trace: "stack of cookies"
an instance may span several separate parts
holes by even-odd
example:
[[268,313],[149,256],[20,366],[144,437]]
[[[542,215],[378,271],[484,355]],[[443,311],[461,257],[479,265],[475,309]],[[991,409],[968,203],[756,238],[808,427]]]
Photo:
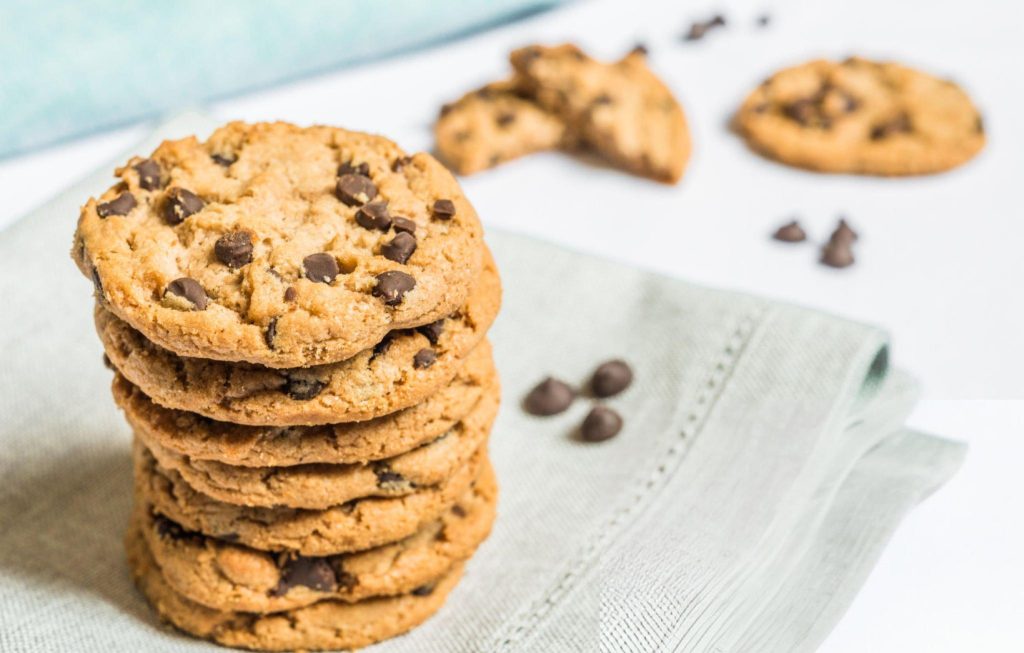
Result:
[[450,173],[427,153],[409,156],[385,138],[327,127],[235,123],[219,129],[205,143],[192,138],[164,143],[147,159],[134,159],[116,172],[121,181],[82,209],[72,256],[96,289],[95,323],[114,374],[113,393],[134,431],[135,509],[126,542],[132,571],[139,587],[162,617],[184,631],[231,646],[272,650],[358,647],[405,632],[435,613],[460,577],[464,563],[488,534],[495,515],[497,489],[486,446],[500,396],[487,333],[500,306],[500,281],[476,214]]

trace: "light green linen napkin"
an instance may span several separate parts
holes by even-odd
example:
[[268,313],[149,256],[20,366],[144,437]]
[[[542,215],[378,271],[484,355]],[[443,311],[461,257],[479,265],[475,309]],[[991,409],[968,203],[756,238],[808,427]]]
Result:
[[[749,296],[697,287],[518,236],[491,231],[487,236],[505,280],[505,304],[491,335],[504,387],[503,406],[490,445],[502,489],[498,523],[444,610],[412,634],[379,646],[380,651],[793,651],[814,649],[844,612],[903,515],[956,471],[964,446],[902,429],[917,393],[909,377],[888,367],[886,335],[875,328]],[[120,541],[131,501],[129,430],[112,403],[91,320],[91,289],[67,258],[79,203],[109,184],[111,164],[0,235],[0,342],[6,357],[0,373],[0,603],[0,649],[5,651],[220,650],[161,628],[129,581]],[[544,419],[525,415],[517,405],[525,392],[546,373],[581,382],[598,362],[615,356],[629,360],[637,374],[633,387],[608,402],[627,418],[620,436],[596,446],[571,436],[589,406],[582,400],[561,416]],[[167,124],[136,151],[147,152],[159,138],[210,131],[209,119],[189,114]]]

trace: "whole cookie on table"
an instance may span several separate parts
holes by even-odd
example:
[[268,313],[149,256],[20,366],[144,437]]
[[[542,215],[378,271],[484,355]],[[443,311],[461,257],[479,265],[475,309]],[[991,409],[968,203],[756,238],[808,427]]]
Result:
[[444,576],[431,585],[410,593],[392,597],[375,598],[353,603],[335,600],[328,600],[292,610],[268,614],[214,610],[186,598],[172,589],[162,575],[138,528],[133,527],[127,534],[125,543],[131,572],[137,586],[162,618],[181,630],[226,646],[275,651],[341,649],[363,647],[404,633],[425,621],[441,607],[461,576],[463,564],[457,564]]
[[364,498],[320,510],[280,507],[246,507],[215,500],[191,488],[178,473],[161,467],[141,442],[137,441],[134,448],[136,497],[150,504],[154,510],[187,529],[268,551],[291,551],[310,556],[328,555],[366,549],[405,538],[441,516],[470,488],[482,469],[488,465],[485,447],[481,447],[465,465],[440,484],[402,496]]
[[179,455],[237,466],[260,467],[299,465],[316,463],[339,464],[357,464],[389,458],[430,442],[441,436],[484,402],[499,402],[500,386],[488,343],[485,339],[469,354],[452,382],[419,403],[397,412],[367,421],[315,426],[270,427],[266,426],[247,426],[212,420],[191,412],[164,408],[155,403],[117,372],[112,385],[114,397],[133,429],[144,441],[154,443]]
[[416,329],[392,332],[378,345],[344,361],[307,368],[284,370],[246,364],[181,357],[153,343],[99,305],[95,314],[97,329],[107,355],[116,369],[157,403],[167,407],[195,412],[213,419],[251,425],[302,425],[339,423],[371,419],[415,405],[451,382],[467,357],[484,338],[499,309],[501,289],[497,272],[488,254],[487,263],[465,306],[440,322]]
[[362,498],[400,496],[442,484],[467,463],[486,441],[497,413],[497,398],[489,398],[440,437],[405,453],[368,464],[309,464],[296,466],[240,467],[213,461],[195,460],[172,452],[138,434],[161,468],[175,472],[193,489],[215,500],[244,506],[325,509]]
[[582,146],[592,149],[613,163],[635,173],[669,183],[675,183],[681,178],[691,150],[690,137],[683,110],[669,89],[648,67],[645,53],[638,48],[617,62],[607,63],[595,60],[573,44],[552,47],[536,45],[517,49],[509,55],[519,92],[562,119]]
[[518,93],[513,81],[494,82],[465,95],[457,101],[444,106],[434,128],[437,147],[443,161],[460,174],[467,175],[531,153],[558,148],[566,144],[569,137],[565,121]]
[[983,121],[976,106],[957,84],[896,63],[876,62],[854,56],[843,61],[816,60],[775,73],[748,96],[737,113],[735,125],[753,149],[781,162],[817,171],[891,176],[936,173],[958,166],[975,156],[985,145]]
[[390,596],[411,592],[429,585],[459,563],[469,558],[489,533],[496,511],[497,483],[488,469],[472,488],[438,519],[403,540],[364,551],[332,556],[316,557],[297,556],[287,553],[270,553],[216,539],[188,530],[160,515],[141,509],[136,518],[164,578],[177,593],[213,609],[231,611],[267,612],[293,609],[324,600],[357,601],[376,596]]
[[476,214],[450,173],[429,154],[408,155],[386,138],[329,127],[302,128],[284,123],[230,123],[202,143],[194,138],[165,142],[146,159],[134,158],[116,172],[121,181],[82,208],[72,254],[82,272],[94,281],[99,302],[155,343],[182,356],[248,362],[281,369],[342,361],[376,344],[388,331],[426,325],[460,308],[482,266],[482,229]]

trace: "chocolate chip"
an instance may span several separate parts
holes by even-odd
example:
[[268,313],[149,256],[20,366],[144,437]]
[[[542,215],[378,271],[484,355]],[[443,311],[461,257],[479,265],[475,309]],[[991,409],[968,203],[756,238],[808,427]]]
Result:
[[237,159],[234,155],[224,155],[215,153],[210,156],[212,160],[219,165],[226,167],[230,167]]
[[401,475],[392,471],[385,465],[374,467],[374,472],[376,476],[378,488],[388,484],[405,483],[406,479]]
[[726,24],[726,20],[724,16],[720,14],[713,17],[708,23],[708,27],[724,27]]
[[97,205],[96,210],[100,218],[105,218],[112,215],[127,215],[137,204],[137,202],[132,194],[128,192],[123,192],[116,198],[108,202],[101,203]]
[[400,232],[388,243],[384,244],[381,248],[380,252],[387,259],[403,264],[405,264],[417,248],[417,242],[414,236],[404,232]]
[[580,432],[582,439],[589,442],[600,442],[613,437],[619,433],[623,425],[623,420],[617,412],[605,406],[595,406],[583,421]]
[[173,188],[168,193],[163,206],[163,218],[170,225],[178,225],[187,218],[203,209],[205,205],[202,199],[187,189],[179,188]]
[[802,98],[784,106],[783,113],[788,117],[802,125],[809,125],[818,113],[816,100],[812,98]]
[[325,253],[318,253],[307,256],[303,260],[303,271],[305,276],[312,281],[328,284],[332,283],[340,271],[337,261],[331,254]]
[[284,389],[286,394],[293,399],[302,401],[309,400],[319,395],[326,386],[326,383],[318,379],[303,375],[304,376],[289,376]]
[[526,396],[523,403],[524,409],[531,414],[539,416],[551,416],[565,411],[571,404],[575,397],[575,391],[567,384],[549,376],[532,389]]
[[985,128],[984,121],[983,117],[979,114],[976,118],[975,129],[978,134],[985,134]]
[[455,215],[456,211],[454,203],[448,199],[439,199],[434,202],[432,209],[432,214],[434,218],[441,220],[449,220]]
[[451,509],[452,513],[461,518],[466,516],[467,512],[460,504],[454,504]]
[[840,91],[841,96],[844,102],[843,109],[845,113],[851,113],[859,109],[860,103],[857,98],[847,93]]
[[334,592],[337,588],[337,580],[334,570],[325,558],[303,556],[299,555],[287,560],[281,570],[281,576],[278,586],[271,591],[274,596],[281,596],[287,593],[292,587],[303,586],[320,592]]
[[418,327],[417,331],[426,337],[430,343],[432,345],[436,346],[443,332],[445,319],[443,318],[432,323]]
[[364,162],[354,166],[351,162],[347,162],[340,165],[337,170],[337,176],[341,177],[342,176],[351,174],[360,175],[365,177],[369,177],[369,165]]
[[425,597],[431,595],[434,590],[435,586],[433,583],[429,584],[423,585],[412,590],[411,594],[418,597]]
[[386,305],[393,306],[400,304],[403,301],[404,295],[415,287],[416,283],[415,279],[410,275],[400,271],[389,271],[376,275],[376,284],[372,291],[372,295],[381,298]]
[[393,172],[400,172],[405,166],[411,162],[411,157],[407,156],[402,156],[395,159],[392,163],[391,168]]
[[91,276],[97,300],[102,304],[106,301],[105,295],[102,283],[97,269],[94,266],[91,271]]
[[501,112],[496,118],[496,122],[500,127],[505,127],[511,124],[515,121],[516,117],[513,112]]
[[633,380],[633,373],[627,362],[620,360],[611,360],[600,365],[593,374],[590,386],[594,395],[601,398],[613,396],[627,388]]
[[216,241],[214,251],[218,260],[230,268],[237,269],[251,262],[253,254],[252,232],[244,231],[234,231],[223,235]]
[[388,209],[388,205],[386,201],[376,201],[365,204],[357,210],[355,217],[356,222],[361,226],[367,229],[376,229],[382,231],[386,231],[390,228],[392,221]]
[[377,188],[369,178],[365,176],[356,174],[346,174],[339,177],[336,186],[336,197],[348,206],[359,206],[371,201],[377,196]]
[[835,229],[830,236],[830,242],[851,244],[856,241],[859,237],[858,233],[850,227],[845,218],[840,218],[839,222]]
[[406,217],[397,216],[392,217],[392,225],[396,232],[403,232],[414,235],[416,230],[416,222]]
[[395,337],[395,332],[389,332],[386,336],[374,346],[371,360],[386,353],[392,345]]
[[803,242],[806,238],[806,233],[795,219],[787,224],[780,226],[774,233],[772,237],[778,241],[790,243]]
[[349,572],[344,569],[344,555],[329,556],[327,560],[332,567],[335,573],[339,590],[343,590],[347,591],[352,589],[358,584],[358,580],[357,576]]
[[102,356],[103,365],[107,368],[111,370],[115,370],[114,366],[108,355],[105,352]]
[[358,504],[358,500],[351,500],[344,503],[339,506],[339,507],[344,514],[352,514],[355,510]]
[[161,169],[158,163],[151,159],[146,159],[133,166],[139,176],[139,186],[145,190],[154,190],[160,188],[161,184]]
[[186,529],[179,524],[160,514],[154,514],[152,516],[155,532],[161,537],[176,541],[198,539],[202,538],[201,534]]
[[835,268],[845,268],[856,262],[849,242],[841,242],[831,241],[822,249],[821,263],[827,266]]
[[423,369],[428,368],[436,362],[437,356],[434,350],[429,348],[425,348],[418,351],[414,356],[413,361],[413,365],[415,369]]
[[284,301],[290,302],[294,301],[297,297],[297,291],[295,287],[289,286],[284,293]]
[[265,334],[265,340],[268,347],[273,350],[275,348],[274,343],[276,337],[278,318],[274,317],[269,321]]
[[449,113],[454,108],[454,104],[450,103],[446,103],[441,106],[439,112],[439,116],[443,117]]
[[901,113],[892,119],[884,123],[875,126],[872,130],[870,136],[872,140],[881,140],[900,133],[908,133],[912,131],[912,127],[909,116],[905,113]]
[[707,31],[707,28],[705,24],[701,22],[695,22],[691,24],[688,32],[684,35],[683,40],[688,41],[694,41],[702,39],[705,35]]
[[757,26],[762,28],[766,27],[770,24],[771,20],[771,16],[767,14],[763,14],[757,17],[756,22]]
[[208,303],[208,297],[202,286],[194,279],[187,277],[183,277],[175,280],[168,284],[165,290],[165,296],[169,294],[184,298],[193,305],[193,310],[206,310]]
[[631,54],[646,56],[649,54],[649,49],[645,44],[641,42],[636,44],[631,50]]

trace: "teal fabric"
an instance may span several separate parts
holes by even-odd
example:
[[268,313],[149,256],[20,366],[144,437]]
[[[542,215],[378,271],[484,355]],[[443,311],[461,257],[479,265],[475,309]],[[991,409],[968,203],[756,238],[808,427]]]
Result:
[[[486,26],[494,25],[553,4],[558,0],[215,0],[178,0],[171,2],[108,0],[3,0],[0,11],[0,157],[226,95],[436,42]],[[371,94],[373,89],[352,89],[354,95]]]

